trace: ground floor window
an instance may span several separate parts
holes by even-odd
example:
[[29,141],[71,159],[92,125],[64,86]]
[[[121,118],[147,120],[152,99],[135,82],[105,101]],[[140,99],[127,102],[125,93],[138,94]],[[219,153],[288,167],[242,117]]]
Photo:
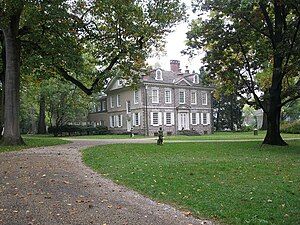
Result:
[[166,120],[166,125],[171,125],[172,124],[171,113],[172,112],[166,112],[166,118],[165,116]]
[[191,113],[191,121],[192,125],[197,125],[197,114],[195,113]]

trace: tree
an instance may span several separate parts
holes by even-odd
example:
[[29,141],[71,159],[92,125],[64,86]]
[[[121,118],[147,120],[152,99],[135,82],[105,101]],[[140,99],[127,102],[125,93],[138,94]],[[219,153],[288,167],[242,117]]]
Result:
[[223,94],[219,96],[218,95],[213,97],[214,120],[214,124],[216,131],[220,131],[224,130],[229,129],[232,131],[236,130],[241,128],[242,122],[242,109],[244,104],[243,103],[236,95],[232,94],[233,95],[227,95]]
[[[278,145],[286,145],[280,134],[280,116],[282,106],[296,99],[300,98],[299,63],[300,45],[299,30],[300,24],[300,3],[291,0],[283,1],[276,0],[272,1],[263,0],[257,1],[248,0],[244,1],[213,1],[209,0],[207,1],[199,1],[195,4],[196,10],[200,8],[208,15],[208,18],[194,20],[187,35],[188,39],[188,48],[187,52],[191,52],[195,49],[203,49],[207,52],[204,61],[206,64],[208,73],[213,77],[219,86],[230,89],[242,98],[249,104],[253,104],[253,100],[258,107],[262,108],[267,115],[267,133],[263,142],[265,144]],[[264,94],[263,87],[258,81],[256,75],[263,71],[268,72],[269,81]],[[264,105],[262,99],[267,99]]]
[[[81,0],[75,1],[60,0],[48,1],[9,1],[3,0],[0,4],[0,13],[1,19],[0,28],[4,35],[6,55],[5,94],[5,107],[4,135],[1,140],[3,145],[12,145],[23,144],[19,128],[19,91],[21,47],[31,46],[34,51],[38,52],[36,63],[41,62],[39,57],[43,57],[41,67],[50,64],[55,73],[76,85],[86,93],[90,95],[100,87],[108,77],[114,76],[110,71],[116,66],[129,76],[134,73],[133,69],[140,69],[144,64],[144,60],[150,52],[149,49],[160,46],[164,37],[176,22],[182,19],[184,14],[184,7],[179,0],[168,1],[164,0],[155,0],[145,1],[141,0],[131,1],[124,0],[112,1],[85,1]],[[91,49],[95,68],[88,73],[82,65],[81,56]],[[69,46],[75,46],[76,52]]]

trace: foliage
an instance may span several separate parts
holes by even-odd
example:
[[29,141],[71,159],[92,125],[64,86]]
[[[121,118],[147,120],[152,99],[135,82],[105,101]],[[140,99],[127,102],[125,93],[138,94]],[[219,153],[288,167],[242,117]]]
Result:
[[300,75],[299,70],[300,50],[300,41],[299,34],[300,25],[299,2],[295,2],[291,0],[285,1],[270,1],[266,0],[252,1],[226,0],[228,1],[212,0],[205,1],[197,0],[194,5],[196,11],[201,11],[202,15],[191,23],[190,30],[187,34],[187,45],[189,46],[185,53],[194,54],[194,50],[203,50],[207,53],[203,60],[205,64],[207,72],[215,83],[220,93],[235,93],[242,98],[250,105],[256,104],[259,108],[262,108],[267,115],[268,132],[264,140],[264,144],[281,145],[287,144],[281,139],[279,128],[281,108],[284,105],[300,97]]
[[243,121],[242,120],[242,114],[243,102],[238,96],[234,94],[230,95],[223,94],[216,97],[214,95],[212,101],[212,106],[214,110],[214,126],[216,131],[218,131],[230,129],[231,131],[238,130],[240,129]]
[[300,118],[300,100],[296,100],[298,101],[291,102],[287,104],[287,105],[283,107],[282,112],[282,120],[287,120],[292,121],[299,120]]
[[259,142],[219,143],[185,143],[167,144],[158,147],[154,144],[137,144],[100,146],[84,150],[83,155],[84,162],[97,172],[112,179],[116,182],[129,187],[160,202],[170,203],[178,207],[190,210],[196,217],[212,219],[229,224],[261,224],[265,223],[284,224],[297,224],[300,218],[297,213],[299,203],[298,180],[300,162],[299,157],[300,141],[290,142],[290,147],[277,147],[267,146],[259,148]]
[[281,132],[286,133],[296,134],[300,134],[300,121],[298,121],[300,120],[289,123],[285,123],[281,124]]
[[110,132],[107,127],[99,126],[95,127],[91,126],[87,126],[71,125],[63,125],[58,127],[52,126],[48,128],[48,132],[49,134],[53,134],[55,136],[59,136],[57,135],[63,136],[63,134],[66,134],[70,136],[79,135],[103,135],[110,134]]

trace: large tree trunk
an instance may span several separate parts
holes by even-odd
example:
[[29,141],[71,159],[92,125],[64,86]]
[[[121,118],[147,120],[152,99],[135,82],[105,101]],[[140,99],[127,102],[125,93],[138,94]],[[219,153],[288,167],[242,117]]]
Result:
[[22,9],[20,10],[10,17],[6,28],[3,29],[6,51],[6,63],[5,86],[5,95],[4,124],[4,133],[1,142],[2,145],[19,145],[24,144],[20,134],[19,121],[20,99],[20,43],[18,39],[18,34],[20,17]]
[[268,124],[267,117],[267,113],[263,112],[263,116],[262,127],[259,129],[263,130],[267,130]]
[[2,31],[0,31],[1,51],[1,55],[2,65],[3,63],[2,71],[0,71],[0,81],[1,85],[0,94],[0,143],[1,141],[3,128],[4,126],[4,98],[5,78],[5,72],[6,60],[5,47],[4,42],[3,35]]
[[46,134],[46,130],[45,113],[45,98],[43,94],[41,94],[39,104],[39,112],[38,129],[38,134]]

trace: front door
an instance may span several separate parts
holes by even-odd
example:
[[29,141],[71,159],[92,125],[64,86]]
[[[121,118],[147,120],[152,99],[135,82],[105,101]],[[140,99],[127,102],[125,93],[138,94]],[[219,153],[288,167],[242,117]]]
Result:
[[189,120],[188,113],[178,113],[178,130],[189,130]]

